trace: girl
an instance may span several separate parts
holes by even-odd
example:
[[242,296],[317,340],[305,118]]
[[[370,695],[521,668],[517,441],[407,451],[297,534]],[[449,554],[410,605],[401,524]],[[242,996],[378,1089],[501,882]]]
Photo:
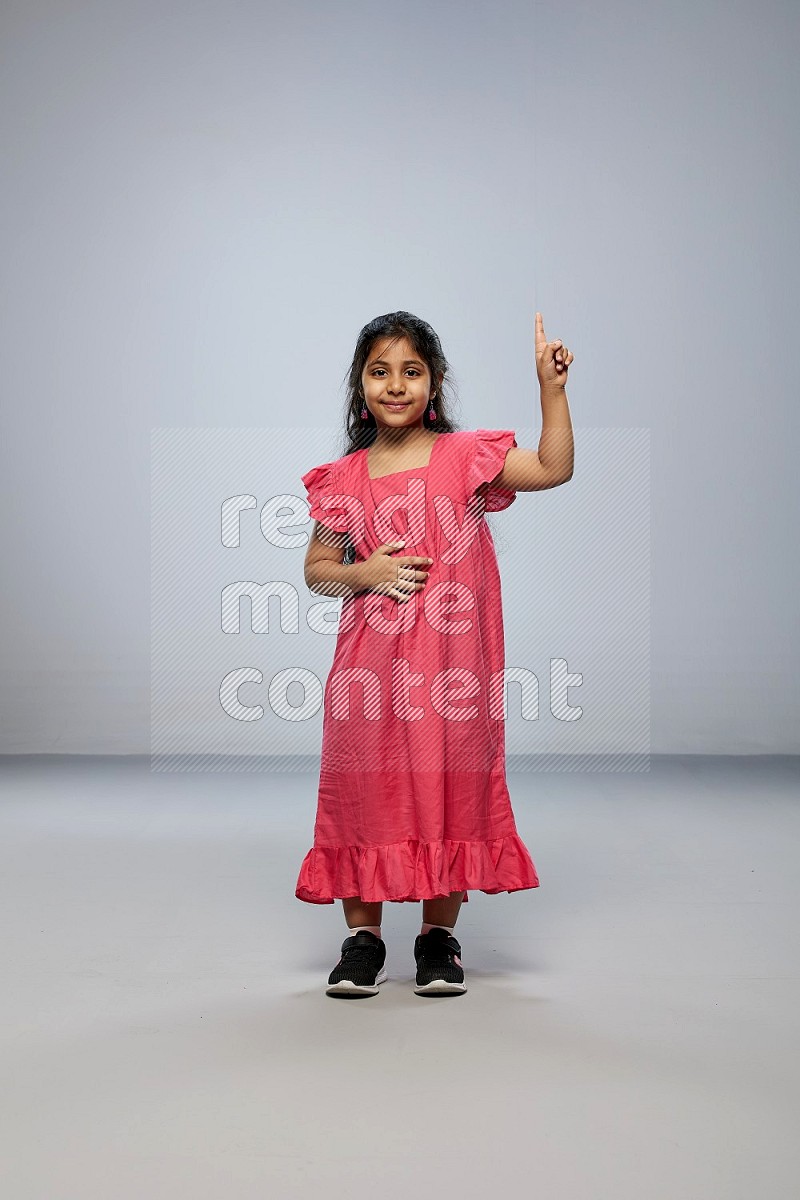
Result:
[[318,904],[341,898],[349,934],[328,980],[327,995],[372,996],[387,978],[381,923],[383,901],[422,901],[422,925],[414,944],[417,994],[462,994],[466,989],[454,924],[470,889],[493,894],[539,887],[535,866],[516,829],[506,781],[502,691],[504,651],[500,580],[494,543],[483,514],[508,508],[518,492],[552,488],[572,478],[573,438],[565,386],[572,355],[560,340],[547,342],[540,312],[536,314],[535,350],[543,419],[538,450],[518,448],[513,430],[457,431],[443,395],[449,367],[434,329],[418,317],[403,311],[380,316],[361,329],[349,373],[345,454],[302,475],[315,524],[304,563],[305,584],[317,594],[343,597],[333,662],[324,691],[322,752],[313,846],[302,862],[296,887],[297,899]]

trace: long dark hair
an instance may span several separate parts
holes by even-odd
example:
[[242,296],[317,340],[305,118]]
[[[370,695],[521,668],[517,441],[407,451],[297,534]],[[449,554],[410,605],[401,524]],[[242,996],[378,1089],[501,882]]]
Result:
[[[426,407],[422,426],[438,433],[455,432],[461,428],[453,416],[453,409],[458,400],[452,377],[452,371],[443,351],[438,335],[428,323],[411,313],[402,310],[376,317],[364,326],[359,333],[353,359],[345,377],[347,391],[345,403],[345,438],[338,457],[345,457],[373,444],[377,435],[377,425],[371,412],[365,420],[361,417],[364,400],[361,390],[361,376],[376,340],[386,338],[396,340],[404,336],[408,338],[416,353],[428,367],[436,393],[433,403],[438,418],[432,422],[428,415],[430,406]],[[356,559],[355,547],[346,534],[344,564],[352,564]]]
[[[442,349],[439,337],[428,323],[410,312],[398,311],[376,317],[360,330],[351,365],[345,376],[347,392],[345,403],[345,439],[340,458],[372,445],[378,435],[375,417],[369,411],[366,421],[361,416],[364,400],[361,390],[361,377],[375,342],[388,337],[394,341],[406,336],[418,356],[428,367],[436,394],[433,403],[437,416],[435,421],[430,420],[428,406],[423,417],[423,426],[436,432],[455,432],[459,427],[451,414],[456,392],[451,381],[451,369]],[[454,399],[447,398],[451,393]]]

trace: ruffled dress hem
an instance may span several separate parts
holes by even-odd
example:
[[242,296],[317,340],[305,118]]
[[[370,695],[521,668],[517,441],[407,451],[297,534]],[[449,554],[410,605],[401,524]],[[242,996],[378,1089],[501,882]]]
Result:
[[303,859],[294,895],[307,903],[329,904],[338,899],[357,896],[367,903],[387,901],[416,901],[446,896],[458,890],[473,890],[491,894],[529,889],[539,887],[539,879],[527,849],[518,834],[482,841],[409,841],[373,846],[314,846]]

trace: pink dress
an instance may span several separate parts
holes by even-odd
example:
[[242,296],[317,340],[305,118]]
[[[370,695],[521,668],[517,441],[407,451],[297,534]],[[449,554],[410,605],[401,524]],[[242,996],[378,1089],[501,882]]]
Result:
[[535,866],[517,830],[506,783],[502,677],[504,644],[500,579],[493,539],[482,513],[508,508],[517,493],[487,484],[501,472],[508,449],[517,444],[513,431],[483,429],[439,434],[433,445],[429,464],[369,480],[366,448],[312,469],[302,477],[309,499],[311,516],[336,531],[348,530],[360,563],[380,545],[405,536],[405,546],[391,554],[433,557],[426,586],[405,602],[366,590],[343,598],[332,667],[324,688],[322,751],[313,845],[302,861],[295,897],[310,903],[331,903],[337,898],[359,896],[365,901],[415,901],[472,889],[491,894],[539,887]]

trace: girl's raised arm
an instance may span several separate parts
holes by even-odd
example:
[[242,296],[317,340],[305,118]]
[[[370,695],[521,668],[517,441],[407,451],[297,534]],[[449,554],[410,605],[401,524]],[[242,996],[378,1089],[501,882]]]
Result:
[[492,483],[517,491],[534,491],[554,487],[566,482],[572,477],[574,462],[574,441],[566,390],[567,369],[575,356],[558,340],[547,342],[541,312],[536,312],[535,349],[537,374],[539,380],[542,412],[542,429],[537,452],[531,449],[512,447],[507,452],[503,470]]

